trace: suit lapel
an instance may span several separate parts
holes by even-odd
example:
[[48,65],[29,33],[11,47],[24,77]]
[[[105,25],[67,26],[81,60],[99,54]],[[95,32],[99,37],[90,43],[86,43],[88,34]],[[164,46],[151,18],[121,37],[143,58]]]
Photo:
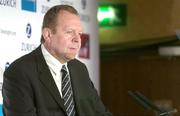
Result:
[[37,58],[36,56],[38,66],[39,76],[40,81],[42,82],[49,92],[53,97],[55,100],[60,106],[64,111],[65,113],[64,103],[63,105],[63,100],[62,100],[58,89],[51,74],[49,69],[46,63],[44,58],[43,57],[40,46],[37,50]]
[[80,109],[79,110],[80,106],[79,96],[78,98],[79,94],[78,87],[79,89],[78,85],[81,84],[78,82],[82,82],[78,79],[80,79],[80,77],[79,73],[82,73],[77,71],[79,70],[75,70],[79,67],[75,67],[77,66],[73,64],[73,60],[69,62],[68,63],[68,67],[69,71],[72,84],[73,95],[75,102],[77,115],[79,113]]

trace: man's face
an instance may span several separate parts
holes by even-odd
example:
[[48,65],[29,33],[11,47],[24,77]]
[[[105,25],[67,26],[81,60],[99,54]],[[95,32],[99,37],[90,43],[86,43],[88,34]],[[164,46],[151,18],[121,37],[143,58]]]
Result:
[[79,51],[81,44],[81,40],[82,28],[80,20],[80,17],[76,15],[70,13],[66,11],[60,11],[60,15],[58,16],[56,28],[55,27],[56,32],[54,33],[53,34],[51,30],[50,33],[47,39],[45,39],[45,43],[44,44],[45,46],[51,54],[55,57],[62,63],[64,63],[70,60],[75,58],[76,55]]

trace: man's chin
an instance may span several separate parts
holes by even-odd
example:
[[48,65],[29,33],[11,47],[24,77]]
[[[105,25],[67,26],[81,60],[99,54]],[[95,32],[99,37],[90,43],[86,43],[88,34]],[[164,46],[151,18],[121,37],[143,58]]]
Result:
[[76,56],[74,55],[67,55],[66,58],[67,62],[68,61],[75,59]]

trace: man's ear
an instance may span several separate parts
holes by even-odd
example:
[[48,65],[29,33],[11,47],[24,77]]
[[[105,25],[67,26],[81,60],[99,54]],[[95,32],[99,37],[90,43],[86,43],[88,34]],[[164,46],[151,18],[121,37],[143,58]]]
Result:
[[42,31],[42,36],[44,37],[45,41],[49,41],[51,38],[51,34],[52,34],[50,29],[48,28],[44,28]]

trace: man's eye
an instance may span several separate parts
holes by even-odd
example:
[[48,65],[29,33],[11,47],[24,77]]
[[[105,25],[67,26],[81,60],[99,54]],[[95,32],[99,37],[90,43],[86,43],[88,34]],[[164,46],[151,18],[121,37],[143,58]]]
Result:
[[66,31],[66,33],[71,34],[74,32],[71,30],[68,31]]

